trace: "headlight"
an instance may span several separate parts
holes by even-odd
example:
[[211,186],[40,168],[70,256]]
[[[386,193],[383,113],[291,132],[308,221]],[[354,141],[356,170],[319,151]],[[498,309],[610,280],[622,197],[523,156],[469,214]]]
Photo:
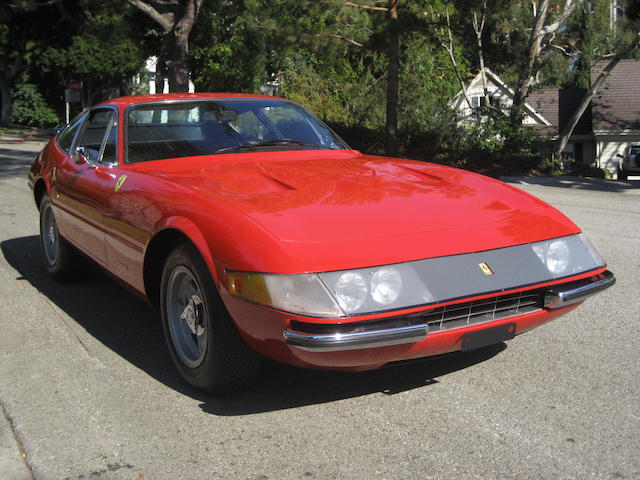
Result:
[[547,249],[546,256],[546,266],[552,274],[561,274],[566,271],[570,260],[570,252],[566,242],[563,240],[557,240],[550,243]]
[[350,313],[359,309],[366,300],[368,292],[368,288],[364,278],[360,273],[354,272],[347,272],[340,276],[336,283],[334,292],[337,300],[342,308],[346,311]]
[[371,279],[371,296],[374,301],[382,305],[389,305],[396,301],[399,297],[402,286],[402,277],[396,268],[389,267],[387,268],[383,268],[374,273]]
[[347,315],[360,315],[421,305],[435,301],[434,297],[416,271],[412,263],[406,263],[377,267],[363,268],[355,270],[318,273],[319,277],[334,296]]
[[556,278],[569,275],[596,268],[605,265],[603,260],[592,245],[590,244],[582,234],[579,234],[535,243],[531,244],[531,247],[539,259],[553,277]]

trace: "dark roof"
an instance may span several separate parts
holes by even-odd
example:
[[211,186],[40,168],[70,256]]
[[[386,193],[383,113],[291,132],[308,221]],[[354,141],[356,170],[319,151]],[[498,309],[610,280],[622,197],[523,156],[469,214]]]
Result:
[[[640,130],[640,60],[622,60],[611,72],[594,97],[592,102],[593,116],[593,131],[611,131]],[[594,82],[599,74],[607,65],[608,61],[599,61],[592,66],[591,73],[592,82]]]
[[[536,129],[540,134],[552,136],[557,135],[561,132],[586,91],[586,89],[555,89],[542,89],[532,91],[526,101],[551,124],[551,126],[537,126]],[[591,120],[591,107],[589,106],[581,118],[574,130],[573,135],[587,135],[591,134],[592,127]]]

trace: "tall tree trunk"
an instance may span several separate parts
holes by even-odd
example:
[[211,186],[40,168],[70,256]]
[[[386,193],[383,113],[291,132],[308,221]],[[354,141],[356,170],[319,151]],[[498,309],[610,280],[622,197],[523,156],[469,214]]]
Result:
[[173,31],[167,34],[164,40],[167,44],[168,48],[168,59],[166,63],[167,67],[170,92],[189,92],[189,66],[188,39],[183,32]]
[[534,24],[532,30],[529,46],[527,61],[519,77],[515,91],[513,103],[511,111],[511,123],[513,128],[516,129],[520,127],[522,123],[524,115],[524,105],[534,83],[536,78],[539,66],[539,62],[543,48],[543,41],[545,37],[556,32],[565,25],[566,20],[570,16],[579,0],[565,0],[564,8],[562,12],[553,23],[546,25],[545,24],[549,7],[549,0],[541,0],[536,11],[535,6],[536,2],[532,2],[534,6]]
[[11,108],[12,104],[11,87],[11,82],[7,81],[3,76],[0,80],[0,96],[1,104],[0,121],[0,125],[5,125],[10,123]]
[[167,72],[166,61],[166,57],[163,46],[160,53],[157,58],[156,66],[155,79],[155,94],[164,93],[165,76]]
[[[435,35],[440,44],[447,52],[457,79],[460,85],[463,97],[470,111],[473,112],[473,107],[471,98],[469,96],[468,88],[464,81],[455,56],[452,31],[448,6],[445,4],[445,11],[448,41],[445,41],[443,37],[435,29]],[[439,23],[439,20],[432,10],[432,16],[434,24]]]
[[398,156],[397,120],[399,77],[399,55],[400,57],[398,14],[397,6],[399,0],[389,0],[388,12],[389,18],[389,32],[388,65],[387,100],[385,138],[385,150],[387,155]]
[[476,11],[473,11],[472,20],[473,27],[476,37],[477,51],[478,49],[479,64],[483,89],[483,95],[485,99],[485,107],[490,108],[490,101],[484,56],[482,37],[486,15],[486,0],[484,0],[480,17],[480,21],[478,21],[478,15]]
[[187,92],[189,88],[189,58],[188,39],[197,18],[198,12],[203,0],[165,0],[161,1],[145,0],[127,0],[127,2],[142,11],[159,25],[162,30],[162,50],[158,62],[162,59],[164,52],[169,81],[169,92]]
[[592,82],[590,88],[586,91],[579,104],[569,119],[565,127],[556,141],[554,147],[553,154],[554,158],[559,158],[582,115],[583,115],[592,99],[611,72],[620,61],[634,51],[640,44],[640,31],[638,31],[632,43],[616,54],[609,62],[598,76],[596,80]]
[[519,128],[522,123],[524,114],[524,107],[526,99],[529,94],[535,79],[536,73],[536,68],[542,49],[542,41],[544,37],[543,29],[548,9],[549,0],[542,0],[539,4],[536,13],[530,41],[527,62],[520,76],[514,93],[514,97],[511,112],[511,123],[514,128]]

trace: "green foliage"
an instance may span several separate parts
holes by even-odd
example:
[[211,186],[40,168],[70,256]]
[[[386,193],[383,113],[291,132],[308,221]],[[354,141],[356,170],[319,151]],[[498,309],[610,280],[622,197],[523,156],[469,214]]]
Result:
[[592,165],[586,165],[579,163],[571,162],[567,171],[561,172],[569,175],[583,177],[587,177],[603,179],[608,179],[612,178],[612,174],[609,170],[605,169]]
[[[250,5],[228,0],[210,0],[204,3],[198,16],[198,21],[191,34],[190,43],[192,79],[198,91],[254,92],[259,87],[261,38],[263,29],[254,25],[253,18],[257,13]],[[220,15],[219,11],[224,11],[225,15]]]
[[[277,95],[296,100],[330,123],[353,147],[376,154],[383,151],[388,65],[387,47],[391,24],[383,2],[375,0],[333,0],[311,1],[289,0],[204,0],[189,42],[192,78],[198,91],[261,92],[266,85],[277,88]],[[401,155],[488,172],[521,172],[555,168],[540,157],[546,146],[527,128],[514,129],[498,115],[481,122],[460,123],[449,103],[461,87],[442,42],[449,38],[443,26],[448,12],[453,40],[453,54],[465,83],[478,72],[479,58],[472,18],[484,13],[483,49],[486,65],[513,87],[526,61],[536,2],[465,0],[403,0],[398,3],[400,22],[400,79],[398,117]],[[145,57],[161,54],[158,27],[145,15],[120,0],[58,0],[51,2],[20,0],[0,8],[0,40],[0,72],[17,71],[12,82],[35,83],[47,99],[59,101],[65,81],[71,78],[83,81],[85,106],[99,100],[103,88],[116,87],[123,93],[133,93],[128,80],[140,71]],[[544,42],[538,66],[537,87],[587,87],[593,62],[611,55],[633,34],[631,18],[619,18],[615,30],[610,29],[609,0],[582,2],[565,27]],[[637,0],[617,0],[633,18],[640,15]],[[551,0],[550,20],[563,10],[564,0]]]
[[111,0],[95,5],[90,9],[83,9],[75,26],[79,31],[73,34],[63,43],[42,47],[37,62],[40,71],[54,78],[60,90],[69,78],[82,81],[84,102],[87,106],[101,100],[100,96],[102,89],[117,88],[126,91],[131,78],[141,71],[145,59],[149,53],[145,30],[140,28],[133,21],[135,12]]
[[35,85],[31,84],[19,84],[14,87],[12,92],[13,100],[11,115],[11,122],[15,124],[42,127],[51,126],[60,122],[54,110],[49,107]]
[[458,122],[454,115],[443,113],[435,117],[431,126],[421,131],[403,135],[405,151],[413,158],[435,161],[470,170],[492,175],[522,174],[531,172],[540,168],[543,157],[542,153],[544,149],[543,140],[529,128],[525,127],[513,131],[507,118],[485,118],[481,121],[466,124]]

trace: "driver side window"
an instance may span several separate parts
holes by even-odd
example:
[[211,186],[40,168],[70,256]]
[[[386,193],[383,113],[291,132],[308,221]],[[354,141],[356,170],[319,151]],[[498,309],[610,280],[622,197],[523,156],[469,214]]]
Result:
[[114,163],[116,160],[116,136],[117,130],[115,124],[115,112],[111,109],[96,109],[90,113],[85,123],[84,127],[76,144],[76,148],[80,147],[84,147],[84,153],[92,163]]

